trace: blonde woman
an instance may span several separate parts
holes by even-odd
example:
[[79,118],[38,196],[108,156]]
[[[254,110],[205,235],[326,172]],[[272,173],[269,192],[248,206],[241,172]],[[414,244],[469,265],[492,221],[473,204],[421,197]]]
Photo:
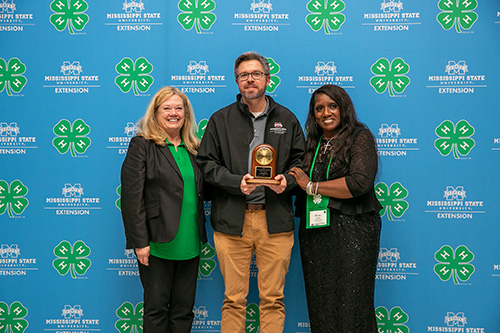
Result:
[[200,248],[200,244],[207,242],[204,221],[202,189],[203,185],[203,177],[195,159],[199,142],[194,129],[195,123],[194,114],[191,104],[185,94],[175,88],[165,86],[154,95],[143,117],[139,122],[137,136],[131,140],[121,171],[122,190],[121,195],[122,216],[125,229],[127,248],[134,249],[138,260],[140,277],[144,290],[144,309],[143,324],[144,332],[190,332],[194,315],[192,311],[194,305]]

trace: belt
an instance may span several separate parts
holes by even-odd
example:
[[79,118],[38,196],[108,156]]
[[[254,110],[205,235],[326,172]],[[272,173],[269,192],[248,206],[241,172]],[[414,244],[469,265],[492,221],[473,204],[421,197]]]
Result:
[[246,206],[246,210],[254,211],[259,210],[265,210],[265,204],[255,204],[247,203]]

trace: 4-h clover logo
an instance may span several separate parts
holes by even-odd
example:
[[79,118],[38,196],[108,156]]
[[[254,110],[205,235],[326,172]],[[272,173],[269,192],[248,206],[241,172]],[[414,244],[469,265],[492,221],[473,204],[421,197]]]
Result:
[[469,0],[465,1],[457,0],[439,0],[438,6],[441,11],[436,18],[439,23],[445,30],[449,30],[455,25],[457,33],[461,33],[460,27],[467,30],[471,28],[478,18],[478,14],[473,11],[478,5],[477,0]]
[[122,333],[143,333],[143,311],[144,303],[142,302],[138,303],[135,307],[129,302],[125,302],[116,310],[116,314],[120,319],[116,321],[115,326],[118,331]]
[[178,2],[178,7],[181,12],[177,17],[178,21],[186,31],[191,30],[195,25],[196,31],[199,35],[201,32],[200,28],[204,30],[209,30],[216,20],[216,15],[212,12],[216,6],[215,2],[212,0],[182,0]]
[[216,262],[212,259],[215,255],[215,251],[213,247],[207,242],[208,243],[204,244],[201,250],[200,256],[199,269],[198,279],[201,279],[200,273],[203,277],[208,277],[216,267]]
[[75,152],[79,154],[83,154],[88,149],[91,144],[91,139],[86,136],[90,133],[90,126],[85,123],[82,119],[77,119],[72,124],[66,119],[62,119],[54,126],[53,131],[57,136],[52,142],[53,146],[58,150],[60,154],[65,154],[69,149],[71,152],[71,156],[75,157],[76,156]]
[[116,193],[117,193],[119,197],[115,202],[116,207],[121,211],[121,185],[119,185],[116,189]]
[[68,25],[70,34],[75,34],[74,30],[81,31],[89,21],[89,16],[84,13],[88,8],[87,2],[83,0],[55,0],[51,3],[50,8],[54,13],[50,17],[50,21],[53,26],[60,32],[66,29]]
[[91,265],[91,260],[87,258],[90,254],[91,250],[83,241],[79,240],[75,242],[73,246],[67,241],[65,240],[59,243],[54,249],[54,253],[57,258],[53,262],[53,266],[58,272],[62,276],[66,275],[71,270],[71,276],[74,280],[76,277],[75,273],[79,275],[85,274]]
[[458,279],[463,282],[467,281],[475,271],[475,267],[470,262],[474,259],[474,255],[466,246],[462,245],[458,246],[455,251],[448,245],[443,245],[435,254],[435,258],[439,263],[434,266],[434,271],[442,281],[448,281],[452,275],[455,286],[459,284]]
[[408,195],[408,190],[402,186],[402,184],[398,182],[393,183],[389,188],[385,183],[381,182],[375,185],[375,190],[376,196],[380,203],[383,207],[379,214],[382,218],[387,212],[388,219],[393,222],[393,217],[400,218],[405,212],[409,208],[409,203],[404,200]]
[[129,92],[131,88],[133,88],[134,95],[139,96],[138,90],[142,93],[147,92],[155,80],[150,74],[153,70],[153,66],[146,58],[142,57],[138,58],[135,62],[131,59],[125,56],[116,66],[115,69],[118,74],[122,74],[115,78],[115,83],[123,93]]
[[208,119],[202,119],[198,124],[196,132],[197,137],[201,140],[202,139],[206,129],[206,127],[208,123]]
[[245,332],[246,333],[253,333],[257,332],[260,326],[260,315],[259,308],[256,304],[252,303],[247,306],[246,311]]
[[2,58],[0,58],[0,93],[5,89],[8,96],[12,96],[12,91],[15,93],[19,93],[27,83],[27,79],[21,74],[24,74],[26,70],[26,66],[17,58],[12,58],[7,62]]
[[345,8],[345,3],[341,0],[312,0],[307,3],[307,8],[311,13],[306,16],[306,22],[315,32],[320,30],[324,25],[325,34],[330,34],[329,28],[334,31],[340,30],[341,25],[345,22],[346,18],[345,15],[341,13]]
[[27,308],[22,305],[19,301],[16,301],[11,304],[9,312],[9,306],[4,302],[0,302],[0,333],[8,333],[12,332],[19,333],[23,333],[27,328],[29,324],[25,317],[27,316],[28,312]]
[[10,186],[6,181],[0,179],[0,215],[4,214],[7,209],[10,218],[14,218],[14,214],[18,215],[22,214],[29,204],[29,200],[25,198],[28,192],[28,188],[19,180],[15,180],[11,182]]
[[461,120],[455,125],[449,120],[445,120],[435,129],[435,133],[439,138],[435,140],[434,144],[435,148],[439,151],[442,156],[448,156],[453,149],[453,155],[455,159],[459,159],[458,155],[467,156],[475,145],[475,141],[470,137],[474,134],[475,130],[466,120]]
[[270,80],[268,85],[266,88],[266,92],[271,93],[273,93],[281,82],[281,80],[276,74],[280,71],[280,67],[275,61],[273,58],[267,58],[268,63],[270,67]]
[[381,306],[375,310],[375,314],[377,319],[378,333],[407,333],[411,330],[404,324],[408,322],[409,316],[399,307],[395,307],[391,309],[390,314],[385,307]]
[[370,79],[370,83],[377,93],[382,94],[388,89],[391,97],[395,96],[393,90],[400,95],[410,83],[410,78],[403,74],[409,73],[410,67],[403,59],[398,57],[394,59],[390,64],[387,58],[379,58],[371,67],[371,72],[376,75]]

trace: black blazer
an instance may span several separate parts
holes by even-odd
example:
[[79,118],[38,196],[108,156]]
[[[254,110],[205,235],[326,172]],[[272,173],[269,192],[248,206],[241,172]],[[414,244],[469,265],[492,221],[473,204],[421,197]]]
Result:
[[[180,219],[183,191],[183,182],[180,171],[167,145],[161,146],[140,136],[135,136],[131,141],[121,171],[121,210],[126,236],[126,248],[139,248],[148,246],[150,242],[168,242],[174,239],[178,230]],[[203,207],[203,176],[194,156],[189,154],[194,170],[198,199],[198,218],[201,242],[206,243],[205,217]]]

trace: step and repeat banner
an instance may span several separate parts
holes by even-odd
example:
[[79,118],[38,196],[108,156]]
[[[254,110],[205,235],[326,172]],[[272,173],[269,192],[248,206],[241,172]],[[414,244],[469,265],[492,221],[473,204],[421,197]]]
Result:
[[[266,93],[293,111],[304,125],[311,93],[322,84],[338,84],[353,98],[360,119],[369,126],[376,138],[381,164],[375,190],[382,205],[383,225],[376,286],[376,310],[380,332],[499,332],[498,303],[500,296],[500,176],[500,2],[496,0],[238,0],[111,0],[0,0],[0,332],[142,332],[142,292],[134,253],[126,250],[120,211],[120,169],[129,143],[153,93],[168,84],[185,92],[194,106],[199,137],[203,136],[207,120],[213,112],[234,101],[238,92],[233,73],[234,60],[244,51],[255,50],[265,56],[271,65],[271,80]],[[193,332],[220,332],[223,286],[211,234],[201,256]],[[297,240],[285,289],[287,314],[285,332],[310,332]],[[246,332],[259,332],[257,269],[252,264]],[[206,216],[210,218],[210,203],[206,202]]]

